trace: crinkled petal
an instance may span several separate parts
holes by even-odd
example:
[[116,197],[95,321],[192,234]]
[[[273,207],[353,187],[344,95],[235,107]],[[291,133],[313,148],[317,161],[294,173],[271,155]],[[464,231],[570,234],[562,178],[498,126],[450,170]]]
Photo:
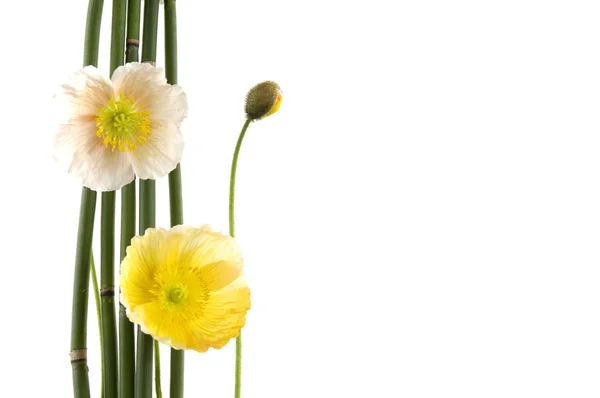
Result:
[[174,123],[179,127],[187,116],[188,112],[188,103],[186,94],[180,86],[176,85],[169,85],[166,88],[157,99],[154,105],[152,116],[153,119],[162,124],[169,123]]
[[202,227],[192,229],[188,234],[188,239],[186,242],[186,251],[194,258],[194,263],[203,268],[215,263],[227,262],[241,271],[243,267],[243,260],[240,246],[238,242],[232,237]]
[[182,158],[184,146],[183,137],[177,125],[173,123],[162,125],[154,122],[152,128],[152,134],[147,142],[137,147],[136,150],[128,154],[130,161],[137,176],[142,179],[156,179],[164,176],[173,170],[180,162]]
[[118,67],[114,72],[112,76],[112,80],[116,93],[134,97],[137,104],[145,106],[144,108],[152,110],[156,108],[156,104],[161,102],[163,93],[171,86],[167,83],[163,68],[155,67],[148,63],[143,63],[133,62]]
[[247,311],[251,308],[250,291],[244,277],[240,277],[236,281],[225,288],[212,293],[204,311],[203,317],[198,319],[197,324],[196,333],[205,337],[212,347],[217,348],[223,347],[231,338],[235,338],[239,335],[239,331],[245,324]]
[[166,238],[167,234],[166,230],[159,228],[149,228],[143,237],[136,236],[132,239],[131,244],[127,249],[126,256],[123,260],[121,266],[121,302],[132,311],[135,311],[138,306],[147,304],[155,300],[155,294],[153,293],[158,287],[155,277],[156,272],[164,262],[167,255],[164,249],[168,243]]
[[80,122],[60,125],[57,133],[54,138],[53,147],[53,154],[54,158],[64,170],[76,176],[81,184],[95,191],[110,191],[119,189],[134,179],[134,172],[129,160],[125,153],[108,149],[95,134],[96,127],[94,121]]
[[61,90],[55,97],[64,105],[70,124],[79,123],[86,124],[94,120],[98,109],[103,107],[110,99],[114,94],[114,89],[111,81],[94,66],[87,66],[82,69],[72,74],[69,78],[69,82],[61,86]]
[[136,314],[129,316],[130,320],[140,324],[143,332],[151,335],[156,339],[177,349],[192,349],[200,352],[204,352],[211,348],[219,349],[226,345],[231,339],[237,337],[241,328],[245,325],[246,315],[251,306],[250,293],[245,278],[241,277],[225,289],[212,293],[204,308],[195,310],[200,314],[192,320],[172,312],[165,312],[158,302],[152,302],[136,308]]

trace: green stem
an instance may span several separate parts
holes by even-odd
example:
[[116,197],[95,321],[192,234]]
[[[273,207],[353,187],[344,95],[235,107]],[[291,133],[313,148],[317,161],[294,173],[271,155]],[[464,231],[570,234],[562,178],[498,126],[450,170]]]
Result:
[[[165,72],[168,84],[177,84],[177,33],[176,0],[166,0],[164,5],[165,37]],[[171,226],[183,224],[183,211],[181,169],[180,165],[178,165],[169,175],[169,188],[170,214]],[[171,348],[170,367],[170,398],[183,398],[184,386],[184,350],[179,350]]]
[[[127,318],[125,306],[119,304],[119,378],[120,386],[119,393],[121,398],[134,397],[135,389],[135,352],[134,329],[133,323]],[[136,179],[121,189],[121,226],[120,257],[121,263],[126,255],[126,250],[135,234],[136,211],[135,207],[136,199]],[[138,62],[138,56],[140,21],[141,0],[129,0],[127,12],[127,41],[126,58],[127,62]]]
[[[104,376],[104,398],[117,398],[119,393],[118,370],[118,347],[115,302],[115,271],[114,267],[115,243],[115,207],[116,195],[115,191],[102,193],[101,226],[101,298]],[[126,0],[113,0],[111,36],[110,71],[111,75],[118,66],[122,65],[124,61],[125,36]]]
[[159,9],[159,4],[158,0],[145,0],[144,13],[143,33],[142,62],[149,62],[154,64],[156,61],[157,41]]
[[[240,149],[248,127],[251,121],[248,117],[240,133],[235,149],[233,157],[231,169],[229,203],[229,233],[233,238],[235,235],[235,221],[234,214],[235,192],[235,186],[237,165]],[[242,335],[240,329],[240,333],[236,340],[236,355],[235,378],[235,398],[239,398],[241,394],[241,372],[242,350]]]
[[161,378],[160,365],[159,344],[157,340],[154,340],[155,363],[155,376],[156,394],[157,398],[162,398]]
[[110,64],[110,74],[112,75],[115,69],[124,64],[125,42],[125,35],[127,4],[127,0],[113,0],[112,19],[111,49]]
[[126,62],[137,62],[138,60],[140,28],[141,0],[128,0],[127,21],[127,31],[126,54]]
[[98,63],[99,43],[101,23],[104,0],[89,0],[88,5],[85,36],[84,43],[84,53],[83,66],[92,65],[97,67]]
[[116,196],[115,191],[101,193],[101,264],[100,277],[101,289],[100,293],[101,299],[102,325],[105,376],[104,383],[105,398],[118,398],[117,339],[116,317],[114,295],[114,250],[115,243],[114,239],[115,221],[115,200]]
[[89,287],[89,281],[91,269],[90,261],[96,200],[96,192],[84,187],[82,191],[79,220],[74,276],[72,310],[71,345],[71,361],[73,377],[74,398],[90,398],[86,343],[87,339],[87,318]]
[[234,153],[232,163],[231,169],[229,199],[229,232],[230,236],[235,237],[235,221],[234,214],[235,192],[235,185],[237,164],[240,150],[244,138],[248,127],[252,119],[247,119],[242,129],[237,142]]
[[[153,340],[151,336],[142,332],[140,327],[138,327],[137,354],[137,362],[135,384],[135,398],[151,398],[152,394],[152,372],[153,350]],[[155,226],[155,180],[140,180],[140,184],[139,235],[143,235],[146,229]]]
[[[142,332],[140,327],[138,327],[137,364],[135,382],[135,398],[152,398],[152,382],[153,340],[151,336]],[[157,36],[159,5],[158,0],[145,0],[144,7],[143,41],[142,54],[142,62],[147,62],[155,64],[156,59]],[[140,180],[140,205],[139,234],[143,235],[146,229],[155,226],[155,180]]]
[[97,319],[99,334],[100,346],[101,368],[101,398],[104,398],[105,395],[104,390],[104,363],[103,340],[101,314],[100,301],[99,288],[93,253],[92,252],[90,261],[91,269],[92,284],[93,286],[95,303]]
[[236,339],[236,356],[235,379],[235,398],[240,398],[241,394],[241,372],[242,350],[242,331],[240,330],[237,338]]
[[[75,398],[90,398],[90,393],[87,360],[87,316],[89,288],[91,250],[96,199],[96,193],[84,187],[82,191],[76,252],[73,289],[71,337],[71,359],[74,395]],[[89,0],[84,43],[84,55],[83,64],[97,66],[100,30],[103,4],[103,0]]]
[[[120,374],[119,378],[120,386],[120,397],[125,398],[134,396],[135,357],[134,331],[134,325],[128,318],[126,312],[126,308],[120,304],[119,309],[119,366]],[[121,188],[121,236],[120,255],[121,263],[126,255],[126,250],[135,234],[135,229],[136,211],[135,207],[136,195],[136,182],[135,180]]]

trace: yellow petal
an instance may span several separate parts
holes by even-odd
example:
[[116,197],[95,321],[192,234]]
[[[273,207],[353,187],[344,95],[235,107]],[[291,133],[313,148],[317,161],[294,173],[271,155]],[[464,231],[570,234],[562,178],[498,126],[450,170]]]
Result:
[[121,301],[133,311],[136,306],[151,302],[154,298],[153,292],[158,287],[155,281],[155,274],[160,264],[164,262],[164,247],[166,243],[166,235],[167,231],[163,229],[148,229],[143,238],[137,237],[133,238],[131,244],[127,249],[127,254],[121,265]]

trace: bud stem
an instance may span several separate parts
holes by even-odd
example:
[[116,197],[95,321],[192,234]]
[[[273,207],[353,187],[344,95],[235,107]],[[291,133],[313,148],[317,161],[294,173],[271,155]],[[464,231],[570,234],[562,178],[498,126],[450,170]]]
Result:
[[241,146],[246,133],[246,131],[252,119],[248,118],[245,123],[242,129],[237,142],[234,153],[232,163],[231,169],[230,184],[229,207],[229,233],[231,237],[235,237],[235,220],[234,213],[235,191],[235,187],[236,173],[238,158]]
[[[229,204],[229,233],[231,237],[235,237],[235,222],[234,213],[235,191],[235,187],[237,163],[241,146],[251,119],[248,117],[240,133],[235,149],[232,162],[231,170]],[[241,356],[242,352],[241,329],[239,335],[236,339],[236,355],[235,378],[235,398],[240,398],[241,392]]]

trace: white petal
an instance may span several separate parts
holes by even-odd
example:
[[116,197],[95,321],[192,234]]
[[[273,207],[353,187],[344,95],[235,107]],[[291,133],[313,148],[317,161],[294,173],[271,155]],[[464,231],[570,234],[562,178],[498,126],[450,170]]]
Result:
[[188,111],[188,103],[186,94],[180,86],[176,85],[171,85],[165,90],[161,94],[155,104],[151,114],[152,119],[158,120],[162,123],[171,122],[175,123],[177,126],[181,126],[182,121],[187,117]]
[[113,74],[112,81],[115,88],[115,92],[119,94],[122,93],[126,96],[132,95],[138,104],[143,104],[145,109],[153,109],[156,101],[168,86],[163,69],[155,67],[148,63],[129,63],[125,65],[118,67]]
[[70,123],[87,123],[93,120],[98,109],[103,107],[114,94],[113,85],[98,69],[92,66],[87,66],[82,69],[72,74],[69,78],[69,83],[61,86],[61,91],[55,96],[64,106]]
[[119,189],[134,179],[133,169],[126,154],[117,150],[113,152],[110,148],[106,148],[102,142],[95,134],[95,122],[89,122],[85,124],[81,123],[67,124],[60,125],[59,130],[54,139],[53,155],[56,161],[68,172],[75,175],[81,184],[95,191],[110,191]]
[[142,179],[155,179],[165,176],[174,169],[181,160],[183,153],[184,144],[182,135],[178,127],[175,123],[169,122],[170,123],[159,125],[154,123],[150,137],[149,135],[150,140],[146,143],[137,147],[132,153],[127,153],[136,175]]
[[147,63],[129,63],[118,68],[115,71],[112,78],[115,89],[118,93],[122,93],[126,96],[130,95],[134,97],[137,103],[145,109],[149,110],[151,119],[159,121],[162,124],[175,123],[178,127],[187,116],[188,110],[187,96],[180,86],[168,84],[162,68],[157,68]]

